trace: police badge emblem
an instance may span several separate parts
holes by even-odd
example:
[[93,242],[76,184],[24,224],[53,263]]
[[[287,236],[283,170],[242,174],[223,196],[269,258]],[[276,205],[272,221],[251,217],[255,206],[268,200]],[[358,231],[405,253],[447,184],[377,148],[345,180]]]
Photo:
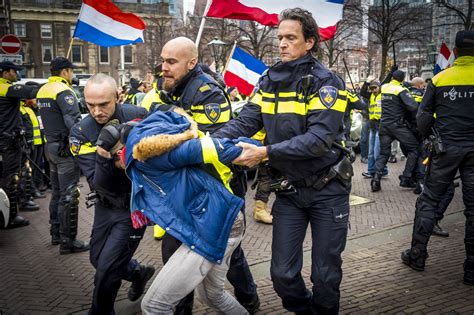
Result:
[[70,105],[73,105],[74,103],[74,96],[70,95],[66,95],[64,98],[66,102]]
[[206,116],[211,122],[216,123],[220,117],[221,113],[221,109],[219,104],[215,103],[209,103],[211,104],[206,104],[204,107],[204,111]]
[[324,86],[319,89],[319,97],[321,102],[325,107],[329,109],[330,108],[334,105],[337,99],[338,91],[335,87],[329,86]]
[[77,155],[79,153],[81,146],[81,144],[79,140],[75,138],[70,138],[70,150],[73,154]]

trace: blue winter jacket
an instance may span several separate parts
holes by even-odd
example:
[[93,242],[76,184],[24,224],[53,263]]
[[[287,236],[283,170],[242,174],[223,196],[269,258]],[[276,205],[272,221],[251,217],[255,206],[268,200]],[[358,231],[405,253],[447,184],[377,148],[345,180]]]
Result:
[[[132,182],[131,212],[139,210],[149,219],[164,228],[167,232],[210,261],[216,263],[221,263],[227,244],[230,231],[237,214],[244,205],[244,201],[227,190],[221,181],[212,176],[203,169],[208,169],[204,163],[201,143],[200,139],[192,139],[185,142],[174,149],[159,156],[151,158],[142,163],[132,157],[133,146],[145,137],[161,134],[175,134],[182,133],[189,129],[190,125],[186,118],[173,112],[163,112],[157,111],[148,117],[135,127],[131,131],[127,141],[126,164],[126,171]],[[240,155],[241,151],[240,147],[235,146],[234,141],[227,139],[212,139],[217,151],[219,160],[226,165]],[[253,140],[247,139],[245,141],[257,144]]]

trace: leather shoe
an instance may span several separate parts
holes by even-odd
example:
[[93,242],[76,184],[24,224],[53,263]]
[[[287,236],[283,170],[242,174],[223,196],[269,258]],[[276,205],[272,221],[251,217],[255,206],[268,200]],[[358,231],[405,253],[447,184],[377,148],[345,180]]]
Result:
[[10,221],[7,227],[8,228],[14,228],[21,227],[29,225],[29,220],[21,216],[17,215],[16,217],[11,220]]
[[41,199],[46,197],[46,195],[38,190],[37,190],[32,193],[32,197],[35,199]]
[[34,202],[35,201],[30,200],[26,200],[26,201],[21,202],[20,206],[20,210],[23,211],[36,211],[40,209],[39,205]]
[[72,241],[62,240],[61,243],[60,247],[59,252],[61,255],[65,254],[69,254],[82,252],[87,251],[90,249],[90,245],[87,243],[80,240],[76,240]]
[[424,271],[426,258],[429,256],[426,254],[422,254],[419,250],[415,249],[405,249],[401,254],[401,259],[404,264],[417,271]]
[[413,182],[411,178],[400,175],[399,177],[400,183],[400,187],[409,188],[416,188],[416,184]]
[[432,233],[432,235],[434,235],[442,237],[449,237],[449,232],[448,232],[441,227],[438,222],[434,225],[434,227]]
[[391,155],[389,159],[388,160],[389,163],[397,163],[397,157],[395,155]]
[[251,301],[249,302],[243,302],[239,301],[240,304],[247,310],[249,314],[255,314],[258,310],[260,306],[260,302],[258,294],[255,294]]
[[128,294],[128,298],[130,301],[134,301],[138,300],[143,293],[146,285],[153,275],[156,269],[152,266],[146,265],[148,266],[140,266],[140,271],[136,278],[132,283],[129,289]]
[[374,175],[368,172],[364,172],[363,171],[362,176],[368,179],[372,178],[373,176]]

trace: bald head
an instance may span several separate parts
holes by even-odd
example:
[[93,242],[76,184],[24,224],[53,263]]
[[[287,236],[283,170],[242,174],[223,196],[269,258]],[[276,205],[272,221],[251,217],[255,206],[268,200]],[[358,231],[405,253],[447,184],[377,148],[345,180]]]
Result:
[[419,89],[424,89],[425,85],[425,81],[420,77],[414,77],[411,81],[411,85],[416,88]]
[[102,86],[105,90],[113,95],[116,95],[117,89],[117,85],[115,79],[108,75],[101,73],[97,73],[89,78],[86,84],[84,89],[84,93],[86,93],[86,90],[94,89],[98,89],[97,85]]
[[193,41],[185,37],[178,37],[167,42],[164,46],[161,53],[162,63],[162,69],[164,81],[163,84],[164,89],[168,91],[178,85],[182,78],[196,67],[198,54],[196,46]]
[[111,118],[115,112],[117,97],[117,88],[116,81],[111,77],[101,73],[99,73],[94,75],[88,80],[84,89],[84,96],[87,107],[91,116],[100,124],[106,124]]

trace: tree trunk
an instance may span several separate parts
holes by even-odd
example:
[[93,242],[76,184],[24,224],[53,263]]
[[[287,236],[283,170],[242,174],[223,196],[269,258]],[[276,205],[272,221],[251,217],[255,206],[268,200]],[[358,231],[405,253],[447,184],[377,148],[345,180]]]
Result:
[[387,43],[383,43],[382,46],[381,66],[380,72],[379,79],[381,81],[384,79],[385,75],[385,70],[387,61],[387,57],[389,48],[389,46]]

